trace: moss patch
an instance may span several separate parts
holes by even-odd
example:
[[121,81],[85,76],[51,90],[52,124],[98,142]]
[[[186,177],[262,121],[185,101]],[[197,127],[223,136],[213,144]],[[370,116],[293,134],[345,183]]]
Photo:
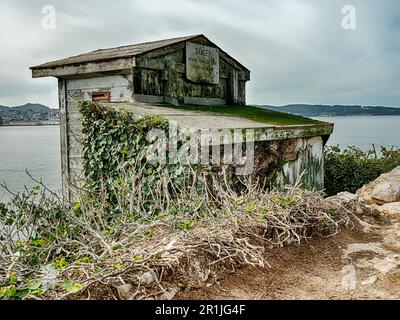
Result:
[[252,106],[209,106],[187,105],[181,105],[177,106],[173,105],[168,105],[168,108],[180,109],[190,111],[199,111],[217,114],[221,115],[241,117],[246,119],[273,125],[302,125],[319,124],[323,124],[326,122],[323,122],[300,116],[274,111]]

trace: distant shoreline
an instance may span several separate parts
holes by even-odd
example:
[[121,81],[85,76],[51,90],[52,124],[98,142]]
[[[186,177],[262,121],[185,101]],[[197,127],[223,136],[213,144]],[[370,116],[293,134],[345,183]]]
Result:
[[28,103],[20,106],[10,107],[0,105],[0,126],[14,127],[15,126],[32,126],[55,125],[59,125],[59,109],[50,109],[49,107],[39,104]]
[[400,114],[384,114],[380,115],[360,114],[339,115],[326,115],[323,114],[319,115],[309,115],[304,117],[317,117],[330,118],[347,117],[345,118],[356,117],[399,117],[400,115]]
[[60,124],[59,120],[50,120],[46,121],[19,121],[11,122],[0,125],[0,127],[21,127],[32,126],[30,127],[39,126],[59,126]]
[[5,127],[3,128],[10,127],[42,127],[55,126],[59,126],[59,124],[55,124],[41,125],[30,125],[26,124],[24,125],[1,125],[0,128]]
[[262,105],[258,105],[258,107],[264,108],[269,110],[293,114],[302,116],[307,117],[336,117],[359,116],[369,117],[382,116],[400,116],[400,108],[392,107],[367,106],[363,106],[327,105],[317,105],[297,104],[292,105],[280,106]]

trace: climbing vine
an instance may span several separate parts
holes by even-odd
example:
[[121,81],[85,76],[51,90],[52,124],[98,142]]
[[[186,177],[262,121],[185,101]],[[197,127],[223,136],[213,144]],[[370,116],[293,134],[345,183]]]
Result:
[[82,102],[79,108],[83,116],[84,150],[83,168],[86,179],[86,189],[92,191],[107,190],[110,204],[116,205],[119,191],[118,186],[121,185],[134,187],[134,182],[126,181],[130,174],[135,174],[135,179],[146,179],[144,194],[149,194],[149,199],[144,199],[145,204],[152,199],[151,192],[155,185],[155,179],[159,179],[162,171],[168,175],[168,188],[178,190],[184,185],[189,183],[193,178],[191,172],[194,167],[185,167],[178,164],[167,164],[151,163],[147,161],[146,153],[151,145],[147,138],[149,132],[153,129],[162,129],[167,135],[169,127],[168,121],[161,117],[152,115],[140,117],[123,109],[119,110],[91,102]]
[[168,130],[168,121],[156,116],[147,116],[142,118],[138,118],[131,113],[124,110],[117,110],[98,104],[90,102],[82,102],[80,106],[80,110],[83,115],[83,132],[85,136],[84,145],[84,173],[92,189],[96,189],[105,180],[118,178],[122,168],[128,165],[130,160],[149,146],[149,143],[146,138],[147,134],[151,129],[157,128]]

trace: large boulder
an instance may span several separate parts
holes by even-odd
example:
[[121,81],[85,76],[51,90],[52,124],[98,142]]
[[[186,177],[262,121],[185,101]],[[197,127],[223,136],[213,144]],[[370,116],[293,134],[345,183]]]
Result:
[[379,204],[382,204],[395,202],[400,201],[400,180],[397,180],[392,178],[385,181],[384,181],[375,186],[372,191],[371,196],[372,200]]
[[343,192],[328,198],[325,200],[333,205],[341,206],[354,213],[360,215],[367,216],[371,217],[375,219],[380,219],[380,210],[377,209],[375,205],[369,205],[358,195],[347,192]]
[[396,202],[400,202],[400,166],[388,173],[383,174],[378,178],[374,181],[366,185],[356,192],[366,203],[371,204],[375,204],[380,205],[388,203]]
[[396,218],[400,218],[400,202],[393,202],[395,203],[390,203],[382,205],[383,206],[378,207],[378,209],[381,213],[390,217]]
[[334,203],[336,203],[342,205],[347,209],[359,214],[363,213],[365,208],[363,200],[358,196],[358,195],[347,192],[342,192],[334,196],[327,198],[327,201]]
[[383,174],[378,178],[374,181],[366,185],[357,191],[357,195],[365,201],[369,206],[374,208],[378,210],[382,215],[388,218],[400,218],[400,167],[395,168],[395,169],[388,173]]

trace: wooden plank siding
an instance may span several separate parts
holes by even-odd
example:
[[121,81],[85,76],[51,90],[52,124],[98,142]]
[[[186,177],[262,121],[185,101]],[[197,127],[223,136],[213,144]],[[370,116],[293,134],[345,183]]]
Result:
[[60,122],[60,132],[61,164],[62,186],[63,194],[69,201],[69,188],[68,184],[69,178],[69,170],[68,147],[67,120],[67,110],[66,87],[66,79],[59,79],[58,82],[59,104]]
[[60,87],[59,91],[60,99],[61,129],[62,134],[61,141],[62,146],[61,150],[62,154],[62,170],[63,190],[67,190],[67,195],[70,201],[73,189],[82,187],[84,181],[83,166],[83,145],[84,135],[82,132],[82,115],[79,109],[79,101],[92,101],[92,92],[110,92],[110,102],[118,103],[119,102],[133,102],[132,81],[131,75],[124,74],[120,75],[113,75],[90,78],[70,79],[59,79]]
[[69,102],[78,101],[92,101],[92,92],[110,92],[110,102],[133,102],[132,85],[131,75],[111,75],[107,76],[83,79],[72,79],[68,80],[67,98]]
[[[82,128],[82,116],[78,110],[78,100],[68,100],[67,103],[67,115],[66,119],[67,127],[67,135],[69,143],[68,146],[68,180],[69,186],[72,191],[76,188],[78,188],[82,186],[84,180],[83,169],[83,146],[82,142],[83,137]],[[70,191],[70,199],[73,197]],[[69,84],[69,81],[67,81],[67,89]],[[75,116],[71,117],[70,113]]]

